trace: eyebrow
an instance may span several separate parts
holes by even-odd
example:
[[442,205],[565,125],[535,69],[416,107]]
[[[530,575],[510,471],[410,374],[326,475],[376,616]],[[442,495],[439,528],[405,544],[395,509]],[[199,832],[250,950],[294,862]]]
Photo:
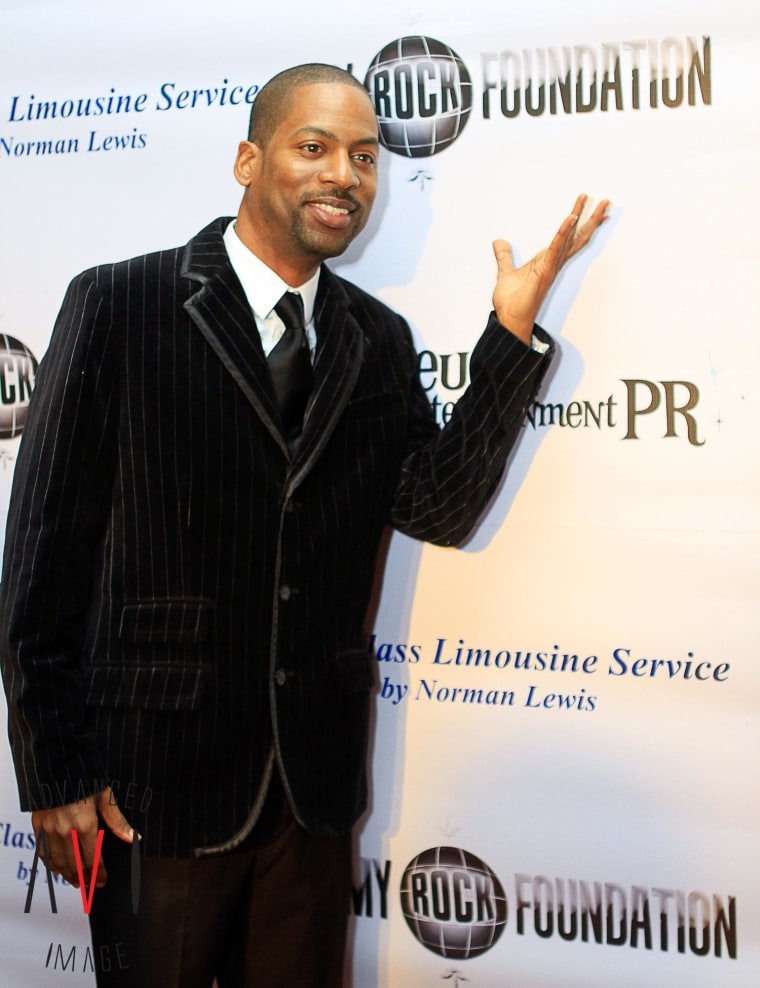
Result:
[[[300,128],[294,132],[294,137],[301,135],[308,134],[318,135],[331,140],[338,141],[339,137],[335,133],[320,127],[312,125],[307,125]],[[352,143],[360,145],[369,144],[377,147],[379,143],[377,136],[373,135],[358,140]]]

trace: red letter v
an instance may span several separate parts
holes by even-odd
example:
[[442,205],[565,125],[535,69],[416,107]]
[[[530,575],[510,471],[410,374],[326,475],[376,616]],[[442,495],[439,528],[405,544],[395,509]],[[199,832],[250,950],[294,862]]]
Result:
[[104,834],[104,830],[100,829],[97,836],[96,846],[93,859],[89,892],[85,895],[86,886],[84,878],[77,831],[72,828],[71,835],[72,841],[83,904],[84,914],[89,915],[91,908],[94,892],[96,885],[96,876],[100,859],[101,852]]

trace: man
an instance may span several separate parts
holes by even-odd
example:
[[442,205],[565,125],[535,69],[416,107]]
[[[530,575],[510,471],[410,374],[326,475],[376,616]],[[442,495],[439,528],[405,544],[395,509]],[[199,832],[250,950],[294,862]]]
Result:
[[[494,491],[551,356],[551,341],[533,324],[543,299],[564,262],[586,243],[605,217],[604,201],[579,231],[582,196],[546,251],[515,271],[507,243],[495,243],[498,276],[489,323],[471,358],[471,385],[441,433],[420,384],[408,326],[394,312],[323,267],[323,260],[340,255],[366,223],[377,188],[378,130],[370,99],[353,77],[334,67],[307,64],[280,74],[262,89],[253,107],[249,138],[239,146],[234,175],[245,190],[237,220],[216,220],[184,247],[86,271],[71,284],[39,374],[17,465],[7,533],[2,606],[2,655],[22,805],[46,836],[50,867],[76,885],[79,880],[70,832],[76,829],[89,885],[98,828],[107,829],[91,920],[95,946],[120,944],[123,962],[98,975],[100,984],[205,986],[211,984],[327,988],[341,984],[350,876],[350,831],[366,805],[366,750],[374,663],[363,628],[381,534],[388,523],[414,537],[452,546],[466,537]],[[142,891],[136,917],[129,896],[131,822],[142,837]],[[123,816],[107,779],[153,794],[148,807]]]

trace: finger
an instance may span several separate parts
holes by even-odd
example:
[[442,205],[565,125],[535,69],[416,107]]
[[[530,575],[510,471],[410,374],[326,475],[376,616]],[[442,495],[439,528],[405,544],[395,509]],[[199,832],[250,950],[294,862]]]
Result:
[[[102,838],[97,824],[93,830],[88,826],[77,825],[71,836],[71,842],[75,880],[74,884],[79,885],[80,881],[84,882],[85,887],[90,887],[97,858],[97,872],[99,876],[102,865],[101,849],[102,845]],[[74,850],[75,840],[75,832],[78,851],[78,859]],[[103,885],[107,876],[103,873],[102,878]]]
[[[41,828],[38,832],[38,839],[40,843],[40,857],[54,874],[61,874],[68,869],[66,839],[65,835],[60,835],[54,831],[48,832]],[[45,840],[44,844],[39,836],[40,832],[44,833]]]
[[588,239],[591,235],[608,217],[608,211],[611,205],[610,201],[605,199],[598,204],[589,218],[578,231],[578,236],[583,235]]
[[[80,885],[79,873],[70,830],[64,833],[47,834],[51,855],[50,867],[53,872],[60,875],[63,879],[78,889]],[[80,853],[82,861],[82,870],[85,880],[88,873],[88,869],[85,864],[86,856],[80,842]]]
[[101,817],[113,834],[123,841],[131,844],[135,835],[134,830],[122,813],[110,789],[106,789],[103,793],[99,809]]
[[[59,846],[63,853],[64,862],[60,870],[61,877],[78,888],[82,879],[89,886],[98,832],[99,821],[94,809],[94,801],[85,800],[82,808],[77,804],[76,813],[69,815],[59,813],[56,819],[56,832]],[[76,831],[78,854],[75,850],[74,831]]]
[[585,246],[589,241],[595,232],[609,217],[608,211],[611,205],[610,201],[606,199],[599,203],[587,221],[576,232],[572,245],[570,255],[574,254]]
[[575,215],[579,220],[588,201],[588,196],[585,194],[580,194],[576,199],[573,207],[571,211],[571,215]]
[[102,854],[102,841],[101,828],[97,828],[94,832],[89,830],[85,831],[77,828],[77,835],[80,851],[82,874],[85,884],[89,888],[93,877],[93,873],[95,869],[95,879],[97,887],[103,887],[107,881],[107,874]]
[[[121,840],[127,843],[132,843],[136,835],[133,829],[121,811],[111,788],[107,787],[100,795],[99,806],[99,814],[103,821],[112,833]],[[96,886],[101,887],[107,883],[107,870],[103,858],[101,857],[96,875]]]
[[558,270],[569,256],[573,241],[573,237],[579,216],[575,209],[563,221],[553,239],[547,251],[546,263],[550,270]]
[[513,256],[511,246],[508,242],[502,239],[498,239],[493,241],[492,245],[495,258],[498,266],[499,274],[507,274],[515,271]]

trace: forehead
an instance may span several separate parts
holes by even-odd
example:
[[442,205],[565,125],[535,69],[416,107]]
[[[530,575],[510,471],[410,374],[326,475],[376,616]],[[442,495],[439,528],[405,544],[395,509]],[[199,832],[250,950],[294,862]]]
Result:
[[284,107],[284,112],[275,133],[279,136],[288,137],[299,131],[313,129],[350,137],[354,140],[377,139],[378,133],[377,120],[369,96],[360,88],[340,83],[317,83],[298,86],[292,91]]

